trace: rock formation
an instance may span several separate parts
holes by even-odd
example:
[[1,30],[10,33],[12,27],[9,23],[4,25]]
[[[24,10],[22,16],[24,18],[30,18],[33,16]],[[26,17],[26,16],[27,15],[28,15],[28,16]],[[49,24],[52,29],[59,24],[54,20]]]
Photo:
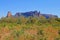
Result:
[[39,17],[41,15],[45,17],[46,18],[56,17],[57,18],[59,16],[48,14],[41,14],[39,10],[39,13],[38,11],[34,11],[24,12],[21,13],[19,12],[14,15],[13,16],[9,10],[7,16],[8,17],[13,17],[11,16],[16,17],[21,17],[19,16],[29,17],[30,16],[35,17]]
[[7,17],[11,17],[12,15],[10,11],[8,11]]
[[22,14],[18,12],[18,13],[15,14],[15,17],[18,17]]

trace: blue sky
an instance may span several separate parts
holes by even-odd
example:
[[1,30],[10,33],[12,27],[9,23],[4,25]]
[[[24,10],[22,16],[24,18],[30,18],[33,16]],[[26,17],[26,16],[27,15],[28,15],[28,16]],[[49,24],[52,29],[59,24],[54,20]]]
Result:
[[6,16],[8,11],[11,11],[13,15],[17,12],[23,12],[32,11],[36,10],[42,12],[40,13],[49,14],[58,15],[60,18],[60,0],[0,0],[0,17],[5,16]]

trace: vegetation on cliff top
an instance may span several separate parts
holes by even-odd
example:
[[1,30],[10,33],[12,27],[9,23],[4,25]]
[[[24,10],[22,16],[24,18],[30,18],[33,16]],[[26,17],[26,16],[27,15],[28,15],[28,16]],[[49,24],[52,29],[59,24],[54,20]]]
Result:
[[60,18],[50,18],[46,19],[44,16],[36,17],[29,17],[27,18],[23,16],[20,17],[16,18],[18,17],[14,18],[16,17],[5,17],[0,19],[0,40],[60,40]]

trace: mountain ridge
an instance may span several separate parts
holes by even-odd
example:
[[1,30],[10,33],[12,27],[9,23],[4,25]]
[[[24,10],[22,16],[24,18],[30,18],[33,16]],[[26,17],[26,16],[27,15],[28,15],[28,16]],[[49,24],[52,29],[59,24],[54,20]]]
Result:
[[13,16],[11,17],[18,17],[22,16],[27,17],[31,16],[34,17],[39,17],[41,15],[47,18],[54,17],[58,18],[58,16],[57,15],[47,14],[43,14],[39,12],[41,11],[37,12],[39,11],[35,11],[23,12],[22,13],[18,12],[14,15],[12,15],[10,11],[9,12],[8,10],[7,17]]

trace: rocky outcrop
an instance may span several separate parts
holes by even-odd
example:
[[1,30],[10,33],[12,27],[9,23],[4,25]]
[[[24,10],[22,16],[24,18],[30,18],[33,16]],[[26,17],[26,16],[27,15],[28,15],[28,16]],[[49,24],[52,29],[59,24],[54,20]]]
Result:
[[18,13],[15,14],[15,17],[18,17],[22,14],[18,12]]
[[12,15],[10,11],[8,11],[7,16],[8,17],[12,17]]
[[36,16],[38,17],[40,14],[40,12],[36,11],[31,11],[29,12],[19,13],[19,12],[14,15],[17,17],[22,16],[26,17],[33,16],[31,17]]
[[19,12],[14,15],[13,16],[9,10],[7,16],[8,17],[13,17],[11,16],[16,17],[21,17],[19,16],[29,17],[30,16],[35,17],[39,17],[41,15],[45,17],[46,18],[50,18],[54,17],[58,18],[58,16],[49,14],[41,14],[39,10],[39,13],[38,11],[34,11],[24,12],[21,13]]

